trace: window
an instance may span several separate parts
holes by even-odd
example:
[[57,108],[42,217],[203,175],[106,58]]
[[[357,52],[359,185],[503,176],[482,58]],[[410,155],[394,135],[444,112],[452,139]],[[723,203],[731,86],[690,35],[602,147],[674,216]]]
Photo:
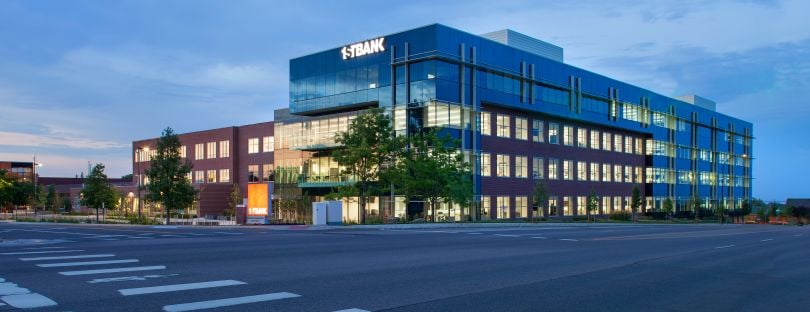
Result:
[[559,159],[555,159],[551,158],[553,159],[549,159],[548,166],[548,178],[552,180],[557,180],[558,178],[558,165]]
[[259,172],[259,170],[258,165],[249,165],[248,168],[248,182],[258,182],[259,180],[258,176]]
[[581,216],[583,216],[587,215],[586,208],[587,208],[586,203],[586,197],[584,196],[578,196],[577,199],[577,214]]
[[274,166],[272,165],[274,164],[265,164],[261,167],[263,167],[262,176],[262,180],[269,181],[273,181],[270,178],[273,173]]
[[510,138],[510,118],[508,115],[498,114],[496,118],[496,122],[497,136],[499,137]]
[[635,154],[641,155],[643,153],[642,150],[642,139],[640,138],[635,138],[635,150],[634,148]]
[[620,196],[615,196],[614,199],[613,210],[622,210],[622,201]]
[[487,177],[491,176],[491,157],[489,153],[481,153],[481,159],[480,157],[481,165],[480,163],[481,169],[481,176],[485,176]]
[[509,155],[498,154],[497,157],[496,161],[497,161],[496,173],[498,177],[509,177],[510,175],[510,166]]
[[533,120],[532,135],[532,140],[535,142],[544,142],[544,132],[543,125],[544,127],[544,122],[540,120]]
[[572,215],[571,206],[571,197],[569,196],[564,196],[563,199],[563,215],[569,216]]
[[599,171],[600,164],[598,163],[592,162],[594,163],[590,163],[590,181],[598,181],[600,180],[600,176]]
[[192,173],[191,171],[187,173],[185,178],[186,178],[187,181],[193,183],[193,171]]
[[532,174],[534,179],[543,179],[544,177],[544,162],[543,158],[539,157],[534,157],[533,159]]
[[591,130],[590,133],[590,148],[595,149],[599,149],[600,147],[600,137],[599,139],[600,134],[599,131],[595,130]]
[[587,136],[587,129],[582,128],[578,128],[577,131],[577,146],[582,148],[586,148],[588,143]]
[[628,183],[632,183],[633,182],[632,175],[632,166],[624,166],[624,182]]
[[273,152],[274,150],[274,136],[267,136],[263,137],[263,152]]
[[224,140],[219,142],[220,156],[221,158],[225,158],[229,157],[230,151],[229,142],[228,140]]
[[516,196],[515,199],[515,218],[524,218],[528,217],[528,197],[526,196]]
[[207,183],[216,183],[217,179],[216,173],[217,174],[216,170],[207,170]]
[[497,216],[499,219],[503,218],[507,218],[510,208],[510,204],[509,197],[507,196],[499,196],[496,198],[497,204],[496,202]]
[[605,182],[610,182],[611,180],[611,165],[606,163],[602,165],[602,181]]
[[610,207],[611,201],[611,197],[609,196],[606,196],[602,197],[602,213],[605,214],[609,214],[611,211]]
[[257,138],[251,138],[249,139],[248,140],[248,154],[254,154],[259,152],[259,139]]
[[558,135],[559,127],[557,123],[549,123],[548,136],[549,137],[548,142],[551,144],[559,144],[559,140]]
[[481,134],[484,135],[491,135],[491,128],[490,113],[488,112],[480,112],[480,123],[479,125]]
[[623,181],[622,176],[622,166],[620,165],[614,165],[614,182],[621,182]]
[[184,145],[185,146],[181,146],[178,152],[181,158],[185,158],[187,157],[186,150],[186,146]]
[[566,180],[572,180],[573,176],[571,170],[573,170],[573,161],[569,160],[564,160],[563,163],[563,179]]
[[205,182],[204,171],[195,171],[195,176],[194,183],[203,183]]
[[207,145],[207,159],[211,159],[216,158],[217,152],[216,146],[216,142],[208,142]]
[[563,136],[563,144],[567,146],[572,146],[573,144],[573,127],[571,126],[564,125],[563,130],[564,131]]
[[528,119],[524,118],[515,118],[515,138],[519,140],[528,140]]
[[637,166],[637,167],[633,168],[635,169],[634,178],[635,176],[635,182],[638,183],[643,183],[642,172],[642,168]]
[[230,182],[230,178],[229,169],[220,169],[219,172],[219,182],[224,183],[228,183]]
[[481,218],[484,220],[488,220],[490,219],[491,211],[491,200],[490,196],[481,196],[481,204],[480,208]]
[[577,162],[577,180],[582,181],[586,181],[587,179],[587,163],[585,162],[581,161]]
[[195,160],[199,160],[204,159],[205,154],[204,149],[204,144],[195,144]]
[[549,196],[548,205],[549,215],[555,216],[558,215],[558,209],[557,211],[558,205],[558,197],[554,196]]
[[604,132],[602,138],[602,148],[607,151],[610,151],[611,149],[612,144],[611,141],[611,134],[606,132]]
[[526,156],[515,156],[515,177],[520,178],[526,178],[528,177],[527,173],[528,159]]
[[614,151],[617,152],[622,152],[622,135],[616,134],[614,136]]
[[633,142],[633,138],[629,136],[626,136],[624,142],[624,152],[627,153],[633,153],[633,148],[632,144]]

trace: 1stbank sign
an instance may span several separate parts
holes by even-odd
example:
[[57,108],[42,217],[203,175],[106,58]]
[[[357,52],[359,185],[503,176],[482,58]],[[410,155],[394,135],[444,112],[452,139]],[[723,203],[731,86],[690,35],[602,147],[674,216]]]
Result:
[[353,58],[385,51],[384,42],[384,37],[374,39],[354,44],[348,46],[344,46],[341,50],[343,60],[351,59]]

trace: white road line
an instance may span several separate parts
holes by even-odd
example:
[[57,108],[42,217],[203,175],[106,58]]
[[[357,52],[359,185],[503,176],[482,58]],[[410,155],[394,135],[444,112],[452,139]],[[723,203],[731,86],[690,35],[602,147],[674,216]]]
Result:
[[174,273],[176,274],[156,275],[130,276],[108,278],[94,279],[87,282],[91,284],[102,283],[116,282],[135,281],[143,281],[149,279],[161,278],[165,278],[174,276],[178,276],[180,274]]
[[53,260],[76,259],[91,258],[114,257],[114,254],[96,254],[95,255],[91,255],[69,256],[63,256],[45,257],[23,258],[19,258],[19,260],[24,261],[36,261]]
[[733,245],[728,245],[715,247],[715,249],[719,249],[728,248],[736,246],[736,245],[731,244]]
[[361,309],[353,308],[349,308],[351,309],[347,309],[335,311],[332,312],[369,312],[371,311]]
[[116,241],[120,239],[109,238],[107,239],[102,239],[100,240],[109,241]]
[[222,234],[237,235],[241,235],[245,233],[235,232],[215,232],[214,233]]
[[20,252],[16,252],[0,253],[0,255],[16,255],[37,254],[58,253],[80,252],[85,251],[83,250],[51,250],[49,251],[40,251]]
[[792,236],[798,237],[802,236],[802,234],[796,234]]
[[155,270],[159,270],[166,269],[166,266],[153,266],[131,267],[115,268],[105,269],[89,270],[75,271],[71,271],[59,272],[59,274],[67,276],[83,275],[94,274],[103,274],[108,273],[127,272],[138,271]]
[[1,300],[5,302],[9,305],[14,307],[24,309],[37,308],[57,305],[57,303],[49,298],[37,293],[29,293],[25,294],[21,294],[4,296],[0,297]]
[[122,295],[126,296],[148,294],[168,292],[180,291],[228,286],[241,285],[246,284],[245,282],[234,280],[222,280],[218,281],[214,281],[193,283],[178,284],[158,286],[137,288],[121,289],[117,291]]
[[272,293],[259,295],[239,297],[205,301],[194,302],[188,303],[169,305],[163,307],[163,311],[172,312],[192,311],[196,310],[231,306],[243,304],[254,303],[276,300],[299,297],[301,295],[285,292],[281,292],[279,293]]
[[469,232],[471,233],[467,233],[465,234],[474,235],[480,235],[485,233],[475,232]]
[[508,234],[493,234],[494,236],[507,237],[520,237],[520,235]]
[[575,242],[579,240],[575,239],[559,239],[562,241],[573,241]]
[[23,248],[26,250],[32,250],[49,249],[62,249],[67,247],[31,247],[29,248]]
[[547,239],[547,237],[535,236],[537,237],[532,237],[530,238],[537,239]]
[[130,263],[139,262],[139,259],[126,259],[122,260],[113,260],[97,261],[77,262],[55,263],[39,264],[36,266],[43,267],[62,267],[75,266],[98,265],[109,264],[126,263]]
[[771,241],[774,239],[769,239],[771,238],[767,239],[760,240],[760,242],[764,242]]
[[184,237],[186,236],[178,235],[161,235],[161,237]]

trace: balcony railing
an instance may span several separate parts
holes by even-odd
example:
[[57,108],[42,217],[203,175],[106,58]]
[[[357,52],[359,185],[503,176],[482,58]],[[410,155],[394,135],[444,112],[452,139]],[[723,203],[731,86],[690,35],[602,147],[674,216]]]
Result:
[[299,175],[299,181],[298,186],[303,188],[310,187],[335,187],[347,185],[354,182],[354,179],[344,176],[323,176],[315,175],[317,176]]

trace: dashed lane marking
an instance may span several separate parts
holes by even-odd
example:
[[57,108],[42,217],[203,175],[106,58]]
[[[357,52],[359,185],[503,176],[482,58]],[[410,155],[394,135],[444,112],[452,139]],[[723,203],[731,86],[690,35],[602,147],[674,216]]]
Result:
[[480,235],[485,233],[475,232],[470,232],[465,234],[472,235]]
[[530,238],[537,239],[547,239],[547,237],[535,236],[537,237],[532,237]]
[[147,287],[123,289],[118,290],[119,293],[124,296],[138,295],[158,293],[190,290],[220,287],[240,285],[246,284],[245,282],[234,280],[222,280],[218,281],[215,281],[167,285]]
[[59,272],[59,274],[67,276],[98,274],[114,273],[123,272],[141,271],[152,270],[159,270],[166,269],[166,266],[153,266],[131,267],[115,268],[105,269],[89,270],[75,271],[71,271]]
[[74,259],[95,258],[110,257],[114,257],[114,254],[96,254],[92,255],[88,255],[70,256],[63,256],[43,257],[23,258],[19,258],[19,260],[24,261],[38,261],[55,260]]
[[63,249],[68,247],[30,247],[28,248],[23,248],[26,250],[33,250],[50,249]]
[[277,300],[299,297],[301,295],[285,292],[278,293],[272,293],[259,295],[212,300],[178,304],[164,306],[163,310],[167,312],[175,312],[190,311],[223,307],[254,303]]
[[728,245],[715,247],[715,249],[721,249],[728,248],[736,246],[736,245],[731,244],[733,245]]
[[520,237],[520,235],[508,234],[493,234],[494,236],[507,237]]
[[571,241],[576,242],[580,240],[575,239],[559,239],[562,241]]
[[39,264],[36,266],[43,267],[60,267],[77,266],[98,265],[111,264],[126,263],[130,263],[139,262],[139,259],[125,259],[121,260],[113,260],[97,261],[77,262],[55,263]]
[[773,239],[769,239],[771,238],[767,239],[763,239],[759,241],[761,242],[765,242],[774,240]]
[[20,252],[16,252],[0,253],[0,255],[18,255],[37,254],[60,253],[79,252],[85,251],[83,250],[50,250],[48,251],[36,251]]

